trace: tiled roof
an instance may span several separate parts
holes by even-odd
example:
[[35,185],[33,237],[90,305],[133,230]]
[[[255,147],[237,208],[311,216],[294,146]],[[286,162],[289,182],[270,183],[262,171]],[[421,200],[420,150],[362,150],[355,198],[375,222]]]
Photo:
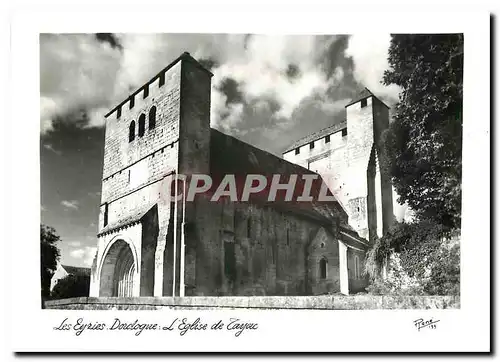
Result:
[[346,107],[364,99],[371,96],[375,96],[374,95],[369,89],[365,87],[365,88],[356,95],[345,107]]
[[226,173],[231,172],[235,174],[265,173],[268,174],[289,174],[293,173],[298,174],[316,174],[315,172],[296,164],[292,163],[231,136],[225,134],[215,129],[211,129],[210,159],[211,171]]
[[352,99],[345,107],[347,107],[366,98],[371,96],[378,100],[381,103],[388,108],[391,108],[388,106],[376,96],[367,88],[365,87],[362,91],[357,94],[357,96]]
[[298,140],[288,147],[283,153],[286,153],[299,147],[307,144],[313,141],[321,138],[325,136],[336,132],[346,127],[346,120],[322,129],[316,132],[310,134]]
[[342,240],[345,244],[350,245],[354,247],[364,249],[362,250],[366,250],[370,247],[369,241],[359,236],[358,234],[350,225],[346,224],[341,224],[340,227],[341,237]]
[[[213,177],[222,176],[228,174],[232,174],[237,176],[244,176],[250,174],[260,174],[268,177],[275,174],[279,174],[285,176],[295,174],[299,176],[308,174],[320,176],[311,170],[285,160],[272,154],[257,148],[235,138],[211,128],[210,155],[210,171]],[[338,202],[288,202],[276,200],[272,202],[258,198],[256,195],[252,195],[249,201],[258,203],[281,210],[309,216],[325,220],[331,220],[332,212],[343,218],[347,216]],[[318,187],[311,187],[311,195],[314,199],[318,199],[315,193],[320,191]],[[321,176],[317,179],[321,182]]]

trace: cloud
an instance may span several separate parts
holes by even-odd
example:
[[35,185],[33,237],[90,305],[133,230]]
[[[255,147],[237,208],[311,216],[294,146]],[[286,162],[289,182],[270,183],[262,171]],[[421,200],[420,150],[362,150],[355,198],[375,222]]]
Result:
[[[271,99],[279,105],[275,116],[289,118],[305,99],[316,96],[320,101],[327,101],[326,90],[343,79],[342,67],[331,76],[327,76],[321,66],[321,61],[336,38],[332,36],[273,36],[232,34],[116,34],[114,38],[119,46],[114,47],[91,34],[60,35],[46,34],[40,37],[41,49],[41,133],[50,132],[54,117],[84,109],[88,116],[88,127],[98,127],[104,125],[104,114],[114,105],[125,98],[130,92],[140,86],[185,50],[199,60],[209,60],[213,65],[212,109],[211,114],[213,126],[229,130],[241,121],[246,105],[262,99]],[[230,77],[235,81],[242,95],[237,103],[229,102],[222,88],[225,80]]]
[[[213,81],[216,92],[224,80],[230,77],[237,82],[246,102],[252,102],[263,98],[275,100],[280,107],[275,116],[279,117],[290,118],[293,112],[304,99],[316,95],[323,96],[328,88],[340,80],[334,76],[329,78],[319,65],[319,60],[326,52],[334,37],[326,38],[311,35],[305,36],[275,36],[253,35],[246,38],[246,43],[233,41],[233,47],[226,48],[226,58],[222,55],[218,66],[213,69],[214,76]],[[225,110],[222,104],[215,104],[212,120],[216,125]],[[290,73],[290,69],[294,69],[292,77]]]
[[[53,129],[53,120],[57,117],[78,110],[93,111],[102,107],[107,107],[114,95],[114,91],[116,74],[119,69],[121,56],[119,50],[110,46],[108,42],[100,42],[93,34],[41,34],[40,39],[40,118],[41,134],[46,133]],[[92,124],[103,124],[104,119],[91,118]]]
[[331,113],[331,114],[339,112],[343,110],[344,110],[346,104],[348,104],[351,99],[349,98],[345,98],[347,99],[342,99],[334,101],[328,100],[324,100],[320,102],[319,103],[319,107],[326,113]]
[[96,252],[98,247],[94,247],[87,246],[73,250],[69,253],[73,258],[82,260],[83,263],[87,266],[91,266]]
[[241,103],[227,103],[227,96],[222,92],[216,89],[213,89],[211,97],[211,124],[216,127],[224,131],[229,132],[231,128],[235,127],[239,122],[243,120],[243,116],[244,104],[240,102]]
[[62,202],[61,200],[61,205],[62,205],[67,208],[70,209],[78,210],[79,206],[79,202],[76,200],[63,200]]
[[69,246],[78,247],[82,244],[81,243],[80,241],[72,241],[68,242],[68,244]]
[[357,34],[350,36],[347,47],[345,51],[345,55],[352,58],[354,65],[353,75],[356,81],[366,87],[379,96],[385,99],[388,103],[393,104],[397,102],[399,98],[400,87],[394,85],[386,86],[382,84],[383,74],[385,70],[389,69],[388,58],[388,51],[390,44],[391,38],[389,34]]
[[[319,58],[326,52],[334,37],[304,36],[224,35],[198,34],[177,35],[167,34],[148,35],[138,34],[123,34],[117,36],[123,50],[121,65],[116,84],[116,90],[122,90],[131,87],[138,87],[182,52],[188,51],[197,59],[211,59],[214,63],[212,83],[212,100],[211,117],[213,125],[226,130],[237,125],[241,118],[244,105],[258,98],[270,98],[276,100],[280,106],[278,116],[288,118],[305,98],[315,93],[324,93],[336,78],[328,78],[318,65]],[[226,94],[222,91],[223,84],[229,77],[237,83],[243,99],[236,103],[228,103]],[[292,63],[296,69],[297,76],[291,77],[286,73]]]
[[90,197],[95,198],[99,198],[101,196],[101,192],[99,191],[95,192],[89,192],[86,194]]

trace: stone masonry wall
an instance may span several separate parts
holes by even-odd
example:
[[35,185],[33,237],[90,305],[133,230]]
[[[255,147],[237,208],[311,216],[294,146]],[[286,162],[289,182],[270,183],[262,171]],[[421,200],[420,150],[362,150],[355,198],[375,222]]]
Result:
[[[201,83],[190,75],[195,67],[186,53],[181,58],[134,94],[123,104],[108,115],[106,122],[106,129],[102,191],[99,224],[99,232],[104,228],[104,215],[106,210],[108,227],[121,226],[140,218],[144,228],[142,234],[135,235],[132,241],[141,251],[144,258],[137,267],[147,280],[147,284],[141,283],[140,295],[161,295],[170,292],[166,290],[163,276],[167,277],[173,270],[164,267],[168,230],[171,223],[171,205],[165,193],[169,193],[169,187],[172,174],[179,171],[179,160],[191,157],[208,158],[207,147],[198,151],[201,155],[190,155],[186,150],[192,148],[197,150],[200,142],[187,130],[191,128],[201,129],[204,121],[204,135],[209,135],[209,118],[196,119],[194,109],[202,108],[205,115],[209,113],[210,105],[209,101],[210,85],[201,87]],[[104,256],[102,252],[114,232],[100,238],[98,255],[96,262],[97,267]],[[152,107],[156,107],[155,128],[149,129],[149,113]],[[139,136],[139,118],[141,114],[145,116],[144,134]],[[209,94],[206,100],[193,97],[193,89]],[[129,142],[129,127],[135,121],[135,139]],[[146,215],[152,208],[156,208],[154,214]],[[182,118],[183,130],[179,129]],[[181,98],[181,92],[187,93]],[[208,145],[209,139],[203,139]],[[210,73],[204,71],[204,76]],[[100,270],[94,272],[99,275]]]
[[367,212],[368,208],[367,199],[368,192],[367,171],[374,140],[373,127],[373,114],[372,103],[373,97],[368,97],[366,106],[362,108],[360,102],[354,103],[346,108],[347,114],[348,137],[347,153],[349,173],[348,176],[348,183],[349,201],[347,206],[349,211],[350,219],[350,224],[364,237],[368,239],[368,221]]
[[375,138],[378,160],[377,170],[380,174],[381,194],[381,205],[380,209],[381,213],[381,219],[382,233],[387,231],[394,221],[394,205],[392,184],[390,178],[385,173],[381,172],[380,166],[381,160],[382,162],[385,156],[380,143],[380,137],[383,131],[389,127],[389,109],[380,101],[374,98],[374,120]]
[[[310,149],[309,143],[301,146],[299,154],[295,154],[295,149],[283,154],[283,158],[288,161],[302,166],[320,174],[330,190],[344,208],[347,203],[348,197],[347,186],[347,147],[346,149],[348,135],[342,135],[342,130],[339,130],[329,135],[326,135],[314,141],[314,148]],[[326,143],[326,136],[329,136],[330,142]]]
[[[349,216],[349,224],[359,232],[360,236],[368,239],[370,235],[369,229],[374,230],[371,235],[379,234],[389,227],[393,220],[392,188],[389,179],[380,173],[380,166],[377,159],[376,170],[371,170],[376,176],[376,185],[370,185],[371,180],[368,174],[368,168],[374,145],[378,145],[382,131],[388,127],[389,118],[388,109],[383,103],[374,97],[369,96],[366,100],[366,106],[362,108],[360,101],[346,107],[347,119],[347,135],[342,136],[342,131],[338,131],[330,135],[330,142],[326,143],[325,136],[314,140],[314,148],[310,148],[309,143],[301,146],[299,154],[292,150],[287,152],[283,155],[284,159],[304,166],[320,174],[346,211]],[[369,186],[371,187],[373,200],[367,200]],[[375,158],[380,156],[380,150],[376,148]],[[371,211],[370,221],[368,215]]]
[[86,310],[136,310],[207,309],[211,310],[248,308],[263,309],[298,309],[343,310],[397,309],[460,309],[460,296],[386,296],[364,295],[345,296],[341,295],[330,295],[328,296],[277,297],[201,297],[179,298],[166,297],[154,298],[73,298],[46,302],[46,308],[51,309]]
[[[149,95],[143,99],[144,92],[135,95],[133,108],[130,108],[130,100],[121,107],[121,114],[119,118],[116,110],[108,116],[106,122],[106,130],[104,160],[103,179],[107,178],[119,171],[159,149],[177,140],[179,135],[178,125],[180,109],[180,81],[181,61],[165,72],[165,84],[160,86],[160,78],[158,78],[149,85]],[[156,118],[156,128],[150,132],[148,128],[148,118],[149,110],[153,105],[157,107]],[[146,116],[146,124],[144,136],[139,138],[138,131],[139,117],[143,112]],[[135,123],[135,140],[129,143],[129,125],[134,119]]]
[[[321,250],[314,246],[312,253],[309,248],[320,227],[317,222],[255,204],[222,202],[216,203],[205,200],[198,200],[196,206],[196,224],[187,225],[186,244],[186,295],[303,295],[315,292],[319,294],[339,290],[334,280],[338,280],[338,246],[330,233],[324,239],[325,245]],[[316,288],[319,257],[325,256],[328,260],[330,284],[322,280],[322,286]],[[308,266],[308,260],[314,264]]]
[[167,174],[175,171],[177,166],[178,147],[178,143],[176,142],[161,148],[147,157],[116,173],[111,177],[103,182],[102,193],[102,199],[109,203],[147,184],[158,180]]
[[342,145],[321,156],[321,158],[315,158],[310,161],[309,164],[310,169],[320,174],[331,191],[344,207],[347,203],[349,196],[347,189],[348,180],[347,175],[347,152],[346,141],[345,139]]
[[[352,293],[365,292],[365,289],[368,285],[368,281],[367,277],[363,275],[364,265],[364,252],[355,250],[351,248],[348,248],[347,253],[348,272],[349,286],[349,292]],[[356,256],[358,260],[358,271],[356,275],[356,271],[355,260]]]

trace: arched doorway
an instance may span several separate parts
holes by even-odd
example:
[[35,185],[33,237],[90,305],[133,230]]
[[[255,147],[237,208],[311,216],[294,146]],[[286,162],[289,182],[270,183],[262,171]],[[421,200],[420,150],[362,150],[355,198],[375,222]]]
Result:
[[133,254],[129,245],[123,240],[118,240],[110,247],[103,261],[101,270],[99,295],[107,297],[130,297],[134,296],[134,279],[136,272],[136,267]]

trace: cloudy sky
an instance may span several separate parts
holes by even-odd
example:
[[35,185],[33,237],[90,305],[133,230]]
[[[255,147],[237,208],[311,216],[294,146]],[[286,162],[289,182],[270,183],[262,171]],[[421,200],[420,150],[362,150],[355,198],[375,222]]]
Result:
[[95,252],[102,169],[104,140],[104,114],[186,50],[213,72],[212,91],[211,126],[277,155],[296,139],[325,127],[345,117],[344,105],[365,86],[391,106],[398,98],[398,89],[382,86],[381,81],[383,72],[387,67],[387,54],[390,38],[388,34],[338,36],[289,36],[182,34],[45,34],[40,36],[41,217],[42,223],[53,226],[61,237],[62,264],[89,266]]

